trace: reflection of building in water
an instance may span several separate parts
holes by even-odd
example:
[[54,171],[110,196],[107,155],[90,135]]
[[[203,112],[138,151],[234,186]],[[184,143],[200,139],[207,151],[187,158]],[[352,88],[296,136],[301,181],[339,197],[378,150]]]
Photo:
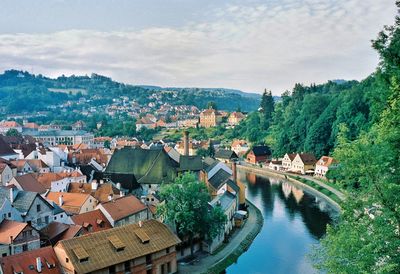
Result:
[[286,199],[288,199],[290,195],[292,186],[288,183],[284,182],[282,184],[282,190],[284,195]]
[[249,183],[253,185],[257,184],[256,183],[256,175],[253,173],[246,173],[246,179],[248,182]]
[[298,204],[302,199],[304,195],[304,193],[302,189],[297,188],[294,186],[286,182],[283,182],[282,185],[282,190],[284,195],[287,200],[292,192],[293,196]]
[[295,198],[297,203],[301,203],[300,202],[302,199],[304,195],[304,193],[302,189],[297,188],[293,186],[292,189],[292,193],[294,197]]
[[273,185],[277,185],[281,184],[281,180],[277,178],[271,177],[270,176],[269,180],[272,186]]

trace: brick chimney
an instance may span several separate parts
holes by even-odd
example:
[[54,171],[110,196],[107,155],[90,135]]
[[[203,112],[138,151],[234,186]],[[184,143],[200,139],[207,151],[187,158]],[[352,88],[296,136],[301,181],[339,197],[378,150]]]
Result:
[[233,160],[232,163],[232,174],[234,183],[237,184],[237,164],[236,160]]
[[184,147],[184,154],[185,156],[189,156],[189,133],[188,131],[184,131],[183,141]]

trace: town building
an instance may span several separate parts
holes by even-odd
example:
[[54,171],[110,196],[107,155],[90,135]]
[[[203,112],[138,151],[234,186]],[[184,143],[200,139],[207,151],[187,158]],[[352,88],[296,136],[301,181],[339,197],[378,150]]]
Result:
[[39,183],[35,175],[30,173],[18,176],[12,178],[9,183],[8,186],[15,186],[18,190],[25,191],[36,192],[40,194],[44,194],[47,190]]
[[89,194],[77,193],[54,192],[50,192],[46,194],[46,199],[55,203],[63,209],[70,215],[79,214],[91,211],[95,209],[98,203],[98,202],[94,197]]
[[78,236],[83,235],[83,227],[80,225],[70,224],[66,224],[55,221],[49,224],[45,227],[40,230],[40,237],[42,245],[50,245],[54,246],[58,241],[70,239]]
[[234,140],[231,145],[231,150],[235,152],[238,156],[242,156],[249,150],[249,146],[247,142],[248,141],[242,140]]
[[268,160],[271,155],[271,152],[268,146],[262,145],[258,146],[254,146],[253,149],[252,147],[248,153],[246,158],[247,162],[254,164],[265,162]]
[[139,199],[132,195],[127,195],[108,202],[102,203],[96,207],[102,212],[109,222],[113,227],[122,226],[128,224],[136,223],[140,221],[147,220],[149,217],[148,207],[139,200]]
[[337,161],[332,157],[326,156],[322,156],[317,162],[315,166],[315,171],[314,175],[317,177],[320,177],[325,178],[327,173],[330,169],[335,168],[337,165]]
[[61,241],[53,248],[61,265],[63,273],[169,273],[177,273],[176,247],[181,241],[166,225],[154,220],[150,220],[102,231],[75,238],[68,240]]
[[27,131],[22,134],[29,135],[35,138],[39,142],[43,143],[44,145],[51,146],[56,146],[60,144],[70,145],[83,144],[90,146],[93,144],[94,136],[93,134],[82,130],[57,130],[41,131],[39,128],[39,131]]
[[13,172],[9,165],[3,162],[0,162],[0,185],[6,186],[13,177]]
[[82,234],[88,234],[94,232],[103,231],[101,230],[111,229],[112,227],[110,223],[101,210],[97,209],[92,211],[75,215],[71,217],[72,221],[74,224],[82,226]]
[[0,135],[0,158],[2,158],[6,160],[15,160],[19,158],[19,154],[14,151],[10,146],[10,145],[5,142],[2,135]]
[[4,219],[0,224],[0,253],[2,257],[17,254],[22,252],[40,248],[40,238],[39,233],[28,224],[26,223],[13,221]]
[[214,157],[218,160],[225,163],[229,163],[233,161],[238,159],[238,156],[234,151],[225,149],[218,149],[215,153]]
[[218,125],[222,121],[222,117],[220,113],[216,110],[211,108],[205,110],[200,113],[200,126],[205,128],[214,127]]
[[[21,191],[14,187],[0,187],[0,204],[7,205],[4,200],[8,200],[14,209],[16,209],[19,213],[19,215],[23,222],[30,222],[33,228],[39,230],[45,226],[53,220],[54,213],[54,209],[52,205],[42,197],[39,193],[35,192],[27,191]],[[12,210],[7,212],[11,215],[7,215],[7,219],[15,220],[15,212]]]
[[245,115],[241,112],[233,112],[229,115],[228,120],[228,124],[232,126],[238,125],[245,117]]
[[297,154],[295,153],[289,153],[291,154],[286,153],[283,158],[282,161],[282,169],[285,170],[290,170],[292,167],[292,163]]
[[0,134],[4,134],[8,132],[10,129],[14,129],[18,131],[20,134],[22,131],[22,126],[18,123],[14,121],[3,121],[1,122],[0,123]]
[[290,171],[303,174],[310,173],[314,174],[315,169],[315,165],[317,161],[314,155],[307,153],[298,153],[294,159],[293,158],[292,165]]

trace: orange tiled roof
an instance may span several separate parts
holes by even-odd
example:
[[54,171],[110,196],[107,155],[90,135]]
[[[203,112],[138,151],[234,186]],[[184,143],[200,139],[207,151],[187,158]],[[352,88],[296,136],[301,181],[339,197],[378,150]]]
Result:
[[6,127],[11,128],[20,127],[22,126],[18,123],[14,121],[3,121],[5,122],[1,122],[0,125],[2,127]]
[[3,244],[11,244],[11,236],[13,240],[17,237],[28,224],[15,221],[4,219],[0,224],[0,243]]
[[104,208],[111,216],[114,220],[119,220],[136,213],[146,209],[146,205],[145,205],[138,199],[135,196],[131,195],[126,195],[128,196],[121,197],[112,201],[107,202],[101,204]]
[[322,156],[318,161],[317,164],[319,165],[328,167],[333,164],[337,162],[336,161],[333,157],[326,156]]
[[80,210],[83,205],[86,201],[92,195],[88,194],[76,193],[54,192],[49,192],[46,197],[48,200],[52,201],[58,205],[59,205],[59,197],[62,196],[63,201],[63,205],[60,207],[62,208],[66,211],[72,213],[79,213]]

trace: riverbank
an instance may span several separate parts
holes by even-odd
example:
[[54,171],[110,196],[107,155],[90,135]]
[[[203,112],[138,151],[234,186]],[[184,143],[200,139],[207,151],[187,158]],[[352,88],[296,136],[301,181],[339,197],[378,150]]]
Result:
[[182,273],[186,274],[193,273],[220,273],[237,260],[239,256],[247,250],[260,231],[263,225],[263,217],[261,211],[255,206],[251,202],[247,201],[249,206],[248,208],[249,216],[245,224],[231,238],[228,244],[227,244],[214,255],[210,255],[200,258],[192,265],[179,265],[178,269],[178,273]]
[[[335,208],[336,210],[340,212],[342,208],[338,202],[344,199],[344,194],[333,188],[317,180],[309,180],[313,178],[308,178],[294,174],[285,173],[263,168],[258,167],[254,166],[237,165],[237,169],[247,172],[251,172],[256,174],[277,177],[287,180],[297,185],[298,185],[307,190],[316,196],[322,198]],[[337,196],[337,199],[333,199],[321,191],[321,189],[325,189],[333,194]],[[310,181],[318,186],[312,184],[308,184],[305,182],[301,182],[300,179],[296,179],[296,176]]]

